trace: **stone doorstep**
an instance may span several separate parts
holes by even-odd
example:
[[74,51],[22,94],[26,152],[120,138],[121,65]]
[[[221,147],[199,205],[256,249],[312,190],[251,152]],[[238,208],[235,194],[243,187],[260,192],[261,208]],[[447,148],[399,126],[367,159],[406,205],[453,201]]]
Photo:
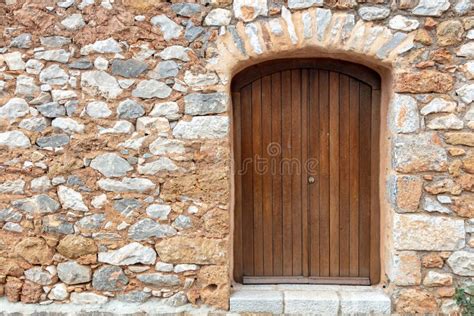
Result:
[[349,286],[290,285],[286,286],[282,285],[277,285],[247,286],[237,285],[231,293],[230,302],[230,312],[239,313],[306,314],[324,315],[355,314],[366,314],[389,315],[391,312],[391,303],[390,298],[379,289],[369,287]]

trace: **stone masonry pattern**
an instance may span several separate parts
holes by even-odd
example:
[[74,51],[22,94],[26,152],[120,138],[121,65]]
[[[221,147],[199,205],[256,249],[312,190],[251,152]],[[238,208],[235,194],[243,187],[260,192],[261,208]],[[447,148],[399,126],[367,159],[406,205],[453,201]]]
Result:
[[260,61],[313,50],[330,56],[351,56],[390,71],[393,80],[383,85],[387,95],[387,118],[382,118],[381,127],[387,131],[388,151],[380,156],[388,157],[387,177],[382,181],[388,194],[380,199],[389,206],[382,226],[387,227],[380,244],[387,249],[382,280],[396,313],[455,312],[454,289],[472,284],[474,270],[474,16],[472,0],[197,0],[189,2],[146,0],[5,0],[0,1],[0,294],[12,302],[51,304],[98,304],[113,300],[138,303],[157,298],[172,306],[205,304],[223,310],[228,309],[231,282],[232,162],[230,81],[237,71]]

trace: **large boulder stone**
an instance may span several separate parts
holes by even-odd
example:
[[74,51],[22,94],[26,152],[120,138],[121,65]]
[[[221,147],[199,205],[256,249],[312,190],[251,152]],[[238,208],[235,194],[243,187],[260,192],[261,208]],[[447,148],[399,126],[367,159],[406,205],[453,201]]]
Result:
[[97,253],[97,247],[95,243],[92,239],[88,238],[78,235],[68,235],[60,241],[57,247],[57,251],[62,255],[66,257],[71,259],[75,259],[85,255]]
[[196,237],[194,238],[181,236],[177,236],[160,242],[156,244],[155,248],[161,260],[165,262],[174,263],[210,264],[222,264],[226,262],[227,250],[226,242],[223,240],[210,239],[201,237]]
[[119,249],[106,252],[100,252],[98,255],[98,261],[101,262],[119,266],[128,265],[139,264],[154,264],[156,260],[156,253],[152,248],[146,247],[137,242],[133,242]]
[[15,254],[21,257],[31,264],[35,264],[46,265],[52,263],[52,258],[54,254],[54,250],[48,246],[46,242],[43,238],[33,237],[27,237],[20,241],[15,247]]
[[455,274],[463,276],[467,276],[474,277],[474,253],[465,251],[457,251],[453,253],[450,256],[447,261],[448,264]]
[[456,218],[442,217],[418,214],[394,214],[393,237],[394,245],[395,249],[402,250],[442,251],[446,251],[457,250],[463,248],[465,244],[465,234],[464,221]]

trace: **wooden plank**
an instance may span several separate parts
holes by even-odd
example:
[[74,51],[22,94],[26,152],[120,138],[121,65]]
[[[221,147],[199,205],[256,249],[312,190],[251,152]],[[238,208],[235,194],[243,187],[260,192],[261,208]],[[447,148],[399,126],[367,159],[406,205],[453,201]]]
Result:
[[302,173],[300,178],[301,182],[301,193],[302,225],[302,272],[303,276],[309,276],[309,229],[308,198],[309,194],[308,189],[308,179],[309,175],[308,171],[309,165],[308,167],[309,122],[308,118],[309,110],[309,69],[302,69],[301,72],[301,161],[301,167]]
[[[254,262],[255,276],[263,275],[263,218],[262,213],[263,201],[262,197],[263,183],[263,178],[260,172],[258,172],[257,168],[254,168],[253,177],[254,197],[253,201],[254,203],[253,207],[254,211]],[[252,82],[252,118],[253,152],[254,158],[260,159],[262,156],[262,116],[261,93],[261,79]],[[253,164],[257,164],[255,160]]]
[[292,122],[291,127],[291,169],[292,215],[292,225],[293,263],[293,275],[297,276],[302,274],[302,224],[301,181],[301,136],[301,125],[302,121],[301,114],[301,70],[292,70],[291,75],[292,96],[291,101]]
[[330,242],[329,225],[330,225],[329,212],[329,157],[329,75],[328,71],[320,70],[319,75],[320,124],[320,179],[320,233],[319,237],[320,251],[320,272],[319,276],[329,276],[330,266]]
[[339,127],[340,136],[339,175],[340,182],[339,203],[339,242],[340,246],[339,251],[340,262],[339,273],[340,277],[345,277],[349,276],[350,264],[350,255],[349,251],[350,243],[350,186],[349,182],[350,174],[350,161],[349,157],[350,153],[350,132],[349,128],[350,106],[350,96],[349,77],[342,74],[340,76],[340,104]]
[[272,213],[272,174],[269,168],[270,155],[268,150],[271,142],[272,125],[271,112],[271,76],[267,76],[262,79],[262,135],[263,139],[262,150],[262,156],[264,164],[263,177],[263,190],[262,194],[263,198],[263,243],[264,247],[263,252],[263,261],[264,267],[263,275],[273,275],[273,252]]
[[313,277],[290,276],[286,277],[244,277],[244,283],[247,284],[305,284],[324,284],[351,285],[370,285],[370,281],[369,278],[357,277]]
[[360,168],[359,181],[360,185],[359,214],[359,225],[360,229],[359,246],[359,276],[368,277],[369,275],[370,263],[370,206],[371,167],[371,143],[371,90],[368,85],[361,83],[360,86],[360,124],[359,128],[360,132],[360,151],[359,156]]
[[272,199],[273,203],[272,209],[273,213],[273,260],[273,267],[274,275],[283,275],[283,251],[282,244],[283,240],[282,236],[283,232],[282,209],[282,185],[281,156],[282,152],[281,145],[282,106],[282,98],[281,73],[276,73],[272,75],[271,82],[272,83],[271,87],[272,91],[271,96],[272,99],[271,104],[272,116],[271,120],[272,136],[271,160],[272,172],[274,174],[272,183],[273,189],[272,193],[273,193]]
[[357,80],[350,78],[350,112],[349,116],[350,144],[350,214],[350,276],[359,276],[359,83]]
[[242,222],[243,236],[242,234],[243,248],[242,254],[243,256],[243,275],[254,275],[254,251],[253,228],[254,224],[253,203],[253,173],[252,124],[252,105],[251,84],[242,88],[241,93],[242,121],[242,136],[241,140],[242,156],[242,193],[243,197],[242,202]]
[[235,201],[234,206],[234,254],[233,269],[234,280],[238,282],[242,282],[243,269],[242,254],[242,181],[242,177],[240,173],[241,167],[241,138],[242,140],[241,131],[241,109],[240,92],[232,92],[233,110],[233,131],[234,149],[233,154],[234,168],[233,172],[235,181],[235,193],[234,197]]
[[330,234],[330,276],[339,276],[339,190],[339,133],[339,74],[335,72],[330,72],[329,79],[329,164],[329,185],[330,189],[329,196],[329,201],[330,205],[329,210],[330,226],[329,224]]
[[319,251],[320,247],[319,243],[320,225],[320,209],[319,205],[320,181],[319,177],[320,159],[319,155],[320,137],[319,91],[319,79],[318,70],[314,69],[310,69],[310,93],[309,116],[310,125],[309,130],[310,134],[309,149],[309,159],[311,159],[309,166],[311,169],[311,175],[315,178],[315,182],[310,185],[309,189],[310,235],[310,276],[318,276],[320,272],[320,255]]
[[291,71],[283,71],[282,74],[282,160],[282,183],[283,223],[283,275],[292,275],[293,268],[292,233],[292,200],[290,168],[291,154],[291,136],[292,111],[291,102],[292,98],[291,91]]

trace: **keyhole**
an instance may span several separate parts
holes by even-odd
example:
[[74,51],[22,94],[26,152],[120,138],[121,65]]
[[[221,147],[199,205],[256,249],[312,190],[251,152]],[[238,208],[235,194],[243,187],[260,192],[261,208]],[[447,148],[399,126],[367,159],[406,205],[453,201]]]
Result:
[[313,176],[309,176],[308,178],[308,182],[309,184],[313,184],[315,182],[315,178]]

